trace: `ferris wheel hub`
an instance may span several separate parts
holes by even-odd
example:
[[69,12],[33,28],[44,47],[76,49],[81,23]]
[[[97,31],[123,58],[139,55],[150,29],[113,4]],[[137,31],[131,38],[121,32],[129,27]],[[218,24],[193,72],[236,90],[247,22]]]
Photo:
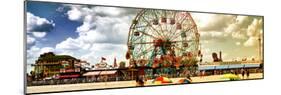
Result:
[[[184,57],[188,57],[190,59],[185,62],[191,61],[191,59],[195,59],[197,55],[199,42],[199,34],[196,25],[191,16],[188,12],[169,11],[161,10],[143,10],[136,16],[131,25],[128,37],[128,51],[126,54],[126,58],[134,61],[131,62],[140,65],[152,66],[152,64],[157,63],[165,64],[168,62],[163,62],[164,60],[171,59],[168,63],[173,64],[180,64],[180,60],[185,60]],[[159,59],[159,55],[163,59]],[[156,62],[155,59],[160,60]],[[144,62],[140,60],[146,60]],[[169,54],[169,58],[167,57]]]

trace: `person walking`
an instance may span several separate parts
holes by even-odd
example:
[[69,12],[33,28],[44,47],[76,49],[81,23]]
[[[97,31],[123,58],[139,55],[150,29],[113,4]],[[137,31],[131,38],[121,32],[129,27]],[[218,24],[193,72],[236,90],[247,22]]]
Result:
[[235,75],[238,75],[238,71],[236,69],[234,72]]
[[245,74],[245,70],[243,68],[242,70],[242,79],[244,79]]
[[144,82],[142,78],[138,77],[136,79],[136,86],[143,87],[144,86]]
[[189,73],[186,78],[188,81],[189,79],[190,84],[192,82],[191,75]]
[[199,74],[200,78],[203,78],[203,71],[200,71]]
[[246,70],[247,79],[248,79],[250,75],[250,71],[248,70]]

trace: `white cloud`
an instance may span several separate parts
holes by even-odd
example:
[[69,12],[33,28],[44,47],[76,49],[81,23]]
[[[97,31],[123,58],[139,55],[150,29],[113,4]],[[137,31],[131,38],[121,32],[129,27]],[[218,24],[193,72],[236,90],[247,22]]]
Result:
[[64,6],[60,6],[62,7],[59,7],[55,10],[58,12],[63,12],[64,10]]
[[242,44],[247,47],[252,46],[256,46],[258,37],[262,34],[263,30],[262,27],[263,21],[260,17],[252,16],[239,15],[215,14],[194,13],[193,13],[192,14],[192,15],[195,21],[198,26],[199,32],[201,36],[200,35],[200,40],[204,42],[206,40],[210,41],[215,39],[218,41],[224,41],[227,39],[236,40],[240,41],[240,44],[236,43],[234,44],[238,45]]
[[29,12],[27,12],[27,32],[48,32],[56,25],[52,22],[54,21],[50,21],[45,18],[42,18],[38,16],[36,16],[33,14]]
[[236,21],[237,16],[235,15],[219,14],[215,14],[197,13],[192,13],[192,15],[198,27],[198,28],[200,35],[200,41],[210,40],[223,42],[227,39],[232,38],[245,38],[247,36],[241,35],[241,33],[243,29],[239,30],[238,29],[242,28],[236,23],[242,23],[244,20],[244,18],[240,16],[238,21]]
[[57,54],[65,55],[69,55],[77,57],[80,57],[81,53],[80,55],[80,51],[82,53],[86,53],[90,52],[88,50],[91,46],[92,45],[88,43],[84,43],[82,40],[78,39],[68,38],[66,40],[62,41],[63,42],[57,44],[55,47]]
[[191,13],[191,15],[195,22],[199,30],[201,30],[202,27],[206,27],[208,25],[209,21],[213,19],[213,15],[214,15],[216,14],[212,14],[200,13]]
[[200,41],[201,43],[208,44],[210,42],[207,40],[204,40]]
[[70,20],[78,21],[84,23],[75,30],[79,33],[80,37],[77,39],[81,39],[85,42],[96,43],[111,43],[122,44],[126,44],[126,36],[128,36],[129,27],[131,23],[132,18],[136,15],[136,10],[133,11],[129,9],[110,7],[95,7],[75,6],[70,6],[70,10],[67,13]]
[[236,31],[231,33],[232,38],[241,39],[246,39],[248,37],[245,35],[246,34],[242,32],[246,32],[244,30],[242,31]]
[[258,38],[256,37],[251,37],[246,41],[244,42],[244,46],[250,47],[251,46],[257,46],[258,44]]
[[208,36],[213,37],[218,37],[223,35],[223,33],[219,32],[200,32],[200,36],[204,37]]
[[81,6],[72,6],[70,11],[67,12],[68,16],[69,19],[74,21],[79,20],[80,20],[83,14],[82,13],[80,9],[79,11],[79,7]]
[[249,20],[250,17],[248,16],[237,16],[236,21],[237,23],[241,25],[242,24]]
[[32,58],[32,56],[37,54],[37,52],[41,51],[39,50],[41,49],[35,46],[33,46],[28,50],[27,51],[27,58]]
[[108,62],[110,65],[113,61],[114,56],[119,60],[124,60],[127,49],[126,43],[130,24],[133,18],[136,14],[136,11],[119,8],[107,7],[95,7],[79,6],[75,6],[69,5],[70,9],[67,13],[69,20],[75,21],[82,22],[81,26],[77,27],[76,32],[80,35],[76,38],[69,38],[57,44],[55,48],[57,54],[65,54],[73,56],[77,58],[88,61],[93,64],[99,62],[101,57],[106,57]]
[[41,54],[48,52],[54,52],[55,51],[54,48],[50,47],[46,47],[40,48],[36,46],[31,46],[30,49],[27,50],[27,67],[28,65],[27,70],[28,74],[32,69],[31,64],[35,64],[36,61],[40,55]]
[[83,25],[77,28],[77,32],[79,32],[81,36],[80,37],[86,41],[90,42],[105,43],[125,43],[127,39],[126,40],[127,33],[129,30],[129,23],[131,22],[129,18],[127,17],[114,18],[110,17],[97,17],[97,20],[89,23],[90,22],[84,22]]
[[[130,24],[133,18],[136,14],[136,11],[125,10],[121,8],[105,7],[88,7],[78,5],[80,6],[70,6],[70,9],[67,13],[68,18],[73,21],[77,21],[82,23],[82,26],[77,27],[76,32],[80,35],[75,38],[69,38],[57,44],[55,48],[49,47],[40,48],[33,46],[28,52],[28,56],[33,57],[30,59],[36,59],[41,53],[51,51],[55,52],[57,54],[65,54],[73,56],[77,58],[82,59],[88,61],[93,64],[99,62],[101,57],[106,57],[109,64],[113,63],[113,58],[115,57],[119,60],[124,60],[127,49],[126,43]],[[219,15],[213,14],[200,15],[196,14],[195,17],[195,21],[198,21],[199,32],[203,41],[207,44],[210,44],[213,39],[223,41],[230,38],[230,37],[240,39],[246,40],[248,36],[254,36],[256,32],[252,33],[261,22],[259,20],[254,22],[256,23],[251,26],[249,26],[252,22],[249,17],[241,16]],[[34,23],[29,25],[28,30],[32,30],[31,26],[42,25],[45,23],[53,25],[51,21],[46,20],[48,19],[37,17],[30,13],[29,15],[33,18],[31,22]],[[34,42],[34,38],[41,38],[45,36],[47,32],[37,31],[38,32],[32,31],[35,33],[30,33],[33,37],[28,38],[29,42]],[[244,43],[243,41],[234,43],[238,45],[252,46],[256,39],[255,37],[250,38]],[[207,47],[203,49],[204,56],[207,60],[211,60],[211,52],[216,50],[211,50]],[[251,32],[247,33],[247,30],[251,30]],[[223,55],[226,57],[227,53]]]
[[99,62],[101,57],[104,57],[108,59],[106,61],[110,64],[112,64],[114,60],[113,60],[115,56],[119,61],[124,60],[126,60],[124,56],[127,49],[126,50],[127,46],[126,45],[118,44],[110,44],[102,43],[104,44],[98,43],[96,44],[94,44],[92,48],[88,50],[89,52],[82,55],[81,58],[84,60],[86,60],[93,64]]
[[[215,31],[224,32],[224,29],[235,20],[235,16],[234,15],[230,15],[214,14],[198,13],[198,14],[202,15],[198,17],[201,17],[197,19],[201,19],[197,22],[201,23],[198,25],[200,25],[199,27],[199,31]],[[197,16],[199,15],[194,15]],[[202,18],[203,17],[205,18]]]
[[[235,15],[229,16],[230,15],[218,14],[212,14],[196,13],[192,13],[192,15],[197,25],[200,35],[200,42],[202,46],[205,48],[201,47],[204,55],[203,60],[206,61],[212,61],[212,57],[210,52],[205,51],[204,49],[212,49],[211,51],[222,51],[226,54],[223,54],[223,59],[225,60],[229,60],[237,57],[240,56],[258,55],[258,54],[257,50],[256,50],[259,43],[259,36],[262,42],[263,39],[261,35],[262,35],[264,31],[263,30],[263,20],[262,18],[257,16]],[[245,53],[237,53],[237,54],[232,51],[235,46],[235,51],[243,52]],[[260,43],[263,44],[263,42]]]
[[42,38],[46,36],[47,34],[47,32],[49,32],[54,28],[55,24],[55,23],[52,22],[54,21],[50,21],[45,18],[39,17],[40,16],[35,16],[35,15],[29,12],[27,12],[26,15],[26,25],[27,35],[26,33],[27,37],[27,45],[28,49],[34,45],[35,45],[36,42],[39,42],[37,40]]
[[247,16],[239,16],[239,15],[235,17],[235,21],[228,26],[225,30],[225,32],[226,32],[232,35],[233,38],[240,39],[247,39],[247,34],[246,36],[247,31],[247,27],[250,25],[253,20],[253,17]]
[[125,57],[124,56],[127,49],[127,47],[125,44],[121,44],[103,43],[89,43],[85,42],[81,39],[76,39],[68,38],[68,39],[56,45],[56,53],[59,54],[65,54],[73,56],[77,58],[82,58],[80,59],[85,60],[93,64],[99,62],[101,57],[103,57],[107,58],[108,63],[112,63],[114,57],[117,57],[117,59],[124,60]]
[[36,46],[32,46],[31,49],[27,50],[28,54],[27,52],[28,56],[26,57],[32,57],[33,56],[37,57],[41,54],[48,52],[54,52],[54,48],[50,47],[46,47],[40,48]]
[[27,49],[27,64],[34,64],[36,60],[37,60],[41,53],[42,54],[48,52],[53,52],[56,50],[54,48],[50,47],[46,47],[40,48],[36,46],[32,46],[28,51]]
[[27,44],[31,44],[35,43],[35,38],[31,37],[28,35],[27,36]]
[[33,36],[37,38],[41,38],[46,37],[44,36],[48,33],[44,32],[32,32]]
[[249,26],[247,30],[247,35],[249,38],[245,41],[244,46],[248,46],[246,47],[253,46],[257,46],[259,42],[259,41],[258,39],[262,37],[263,36],[261,36],[263,32],[262,25],[263,22],[262,19],[254,19],[252,23]]
[[202,42],[206,42],[207,41],[209,43],[213,41],[218,42],[222,42],[226,41],[226,40],[228,36],[228,35],[222,32],[210,31],[208,32],[199,32],[200,34],[200,41]]
[[55,49],[51,47],[45,47],[41,48],[41,49],[39,53],[42,54],[48,52],[54,52]]
[[247,30],[247,35],[251,37],[254,36],[259,36],[260,35],[260,31],[262,27],[262,19],[258,20],[259,19],[254,19],[251,25],[250,24]]
[[82,47],[82,42],[78,40],[76,40],[72,38],[67,38],[66,40],[56,45],[56,49],[62,49],[71,50],[75,50],[80,49],[81,45]]
[[241,44],[241,42],[236,42],[235,44],[238,46],[242,45]]
[[103,15],[112,16],[118,16],[123,13],[125,12],[122,10],[119,9],[121,8],[111,7],[97,7],[94,9],[95,13],[98,13]]

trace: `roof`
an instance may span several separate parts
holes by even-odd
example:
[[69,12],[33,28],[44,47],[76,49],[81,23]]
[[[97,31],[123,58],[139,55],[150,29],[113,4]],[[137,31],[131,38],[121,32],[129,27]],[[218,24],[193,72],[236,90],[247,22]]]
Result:
[[71,56],[67,55],[56,55],[52,52],[46,52],[48,53],[44,53],[40,55],[37,61],[59,61],[66,60],[70,59],[77,60],[77,59]]
[[116,70],[112,71],[103,71],[102,70],[101,75],[109,75],[114,74],[118,71]]
[[90,71],[92,72],[88,72],[84,74],[82,75],[84,76],[93,76],[98,75],[102,72],[100,71]]
[[260,64],[231,64],[227,65],[200,65],[198,69],[201,70],[213,70],[228,69],[243,68],[251,68],[260,67]]
[[79,74],[74,74],[70,75],[63,75],[59,76],[60,79],[67,78],[76,78],[80,76]]
[[76,59],[74,57],[67,55],[56,55],[54,56],[41,57],[37,60],[54,60],[55,61],[67,59]]

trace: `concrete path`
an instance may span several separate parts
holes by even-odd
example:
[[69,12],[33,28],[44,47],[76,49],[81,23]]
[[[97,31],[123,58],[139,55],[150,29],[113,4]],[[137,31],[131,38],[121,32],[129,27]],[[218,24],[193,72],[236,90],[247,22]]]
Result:
[[[55,85],[37,86],[31,86],[27,87],[27,93],[34,93],[51,92],[65,91],[78,90],[83,90],[92,89],[90,90],[97,89],[111,88],[128,87],[133,87],[136,85],[135,81],[131,80],[133,81],[120,81],[108,82],[90,83],[71,84]],[[223,75],[211,75],[213,76],[195,77],[191,77],[191,78],[195,83],[202,82],[222,81],[228,81],[228,79],[223,78]],[[244,78],[247,79],[258,79],[263,78],[263,74],[261,73],[252,73],[249,78]],[[171,78],[171,79],[174,83],[171,84],[175,84],[179,79],[183,79],[181,78]],[[152,80],[148,80],[145,85],[157,85],[152,83]],[[242,78],[242,77],[240,74],[239,76]]]

